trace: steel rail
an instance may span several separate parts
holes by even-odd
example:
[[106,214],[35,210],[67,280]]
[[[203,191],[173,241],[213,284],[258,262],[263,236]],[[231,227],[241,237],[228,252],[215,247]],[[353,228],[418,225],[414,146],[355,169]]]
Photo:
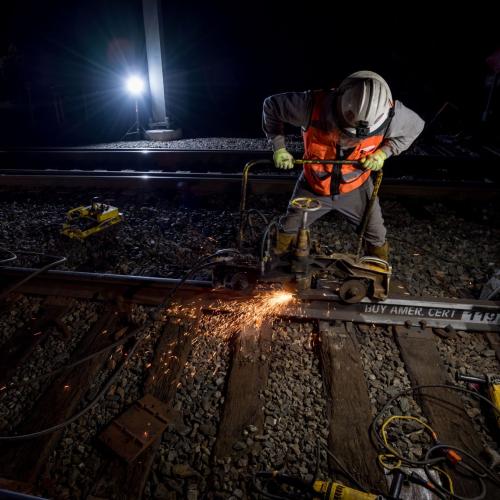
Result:
[[[210,172],[204,173],[185,171],[174,172],[144,171],[133,171],[129,170],[117,171],[47,170],[26,170],[0,169],[0,187],[8,188],[15,187],[79,187],[106,189],[171,189],[177,192],[180,186],[193,190],[201,196],[227,192],[228,188],[241,184],[241,173]],[[422,179],[404,179],[387,177],[381,187],[381,195],[388,197],[404,197],[459,200],[474,199],[485,201],[500,197],[500,188],[499,184],[474,181],[449,181]],[[271,174],[251,174],[249,178],[251,189],[257,194],[272,192],[277,188],[292,190],[298,174]]]
[[337,295],[325,291],[315,290],[308,292],[303,292],[301,297],[304,301],[302,315],[305,317],[313,315],[316,319],[349,321],[372,324],[397,325],[403,325],[417,327],[428,327],[445,329],[450,327],[455,330],[478,331],[500,331],[500,301],[491,301],[421,297],[392,294],[384,301],[373,301],[367,298],[356,304],[344,304]]
[[[175,287],[179,285],[181,279],[100,273],[51,270],[39,277],[33,278],[19,288],[16,292],[39,295],[59,295],[92,300],[115,299],[121,301],[153,305],[161,303],[165,296]],[[33,273],[37,269],[6,266],[0,268],[0,287],[14,283]],[[212,289],[212,282],[203,280],[187,280],[178,292],[179,296],[203,294]],[[224,296],[225,292],[219,295]]]
[[[366,298],[357,304],[343,304],[337,295],[326,290],[316,289],[300,292],[300,303],[285,310],[281,315],[295,318],[325,320],[338,320],[372,324],[422,326],[444,329],[450,327],[457,330],[480,331],[500,331],[500,301],[489,301],[416,297],[391,294],[387,300],[380,302]],[[31,280],[17,290],[23,293],[45,295],[62,295],[96,300],[115,298],[122,301],[153,305],[161,302],[170,290],[178,284],[180,280],[168,278],[120,275],[103,273],[91,273],[53,270]],[[193,297],[217,300],[227,300],[246,297],[246,294],[225,289],[213,289],[210,281],[190,280],[178,291],[180,298]],[[0,270],[0,285],[4,283],[9,284],[28,275],[35,270],[27,268],[3,267]]]
[[[76,166],[86,170],[93,170],[97,167],[109,170],[121,170],[126,166],[133,166],[138,170],[146,170],[159,169],[171,171],[190,168],[199,171],[201,167],[216,167],[226,171],[240,171],[248,161],[262,159],[272,159],[271,150],[232,150],[226,149],[188,150],[129,148],[125,149],[81,148],[36,148],[32,149],[0,149],[0,163],[11,168],[25,169],[55,167],[63,169],[72,169]],[[457,181],[463,179],[479,181],[486,178],[495,183],[500,180],[497,157],[484,157],[424,155],[405,154],[391,159],[384,168],[387,176],[405,175],[409,176],[422,175],[426,178]],[[302,153],[291,151],[298,158]]]
[[213,166],[226,171],[239,171],[247,161],[258,158],[271,158],[273,154],[269,151],[237,150],[183,150],[149,149],[69,149],[0,150],[0,163],[10,168],[23,169],[39,169],[56,167],[63,170],[71,169],[78,167],[84,170],[92,170],[96,168],[102,168],[106,170],[121,170],[125,167],[134,167],[138,170],[147,170],[158,169],[170,171],[174,171],[180,168],[198,170],[202,167]]

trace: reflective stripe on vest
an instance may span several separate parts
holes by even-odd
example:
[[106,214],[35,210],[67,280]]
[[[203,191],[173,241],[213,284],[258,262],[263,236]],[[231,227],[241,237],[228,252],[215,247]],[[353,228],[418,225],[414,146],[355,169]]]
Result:
[[[304,159],[336,159],[341,131],[337,128],[329,131],[322,120],[324,98],[328,95],[328,91],[313,92],[313,107],[310,126],[303,132],[304,150]],[[336,187],[331,185],[334,169],[332,165],[314,164],[308,164],[303,166],[305,179],[316,194],[323,196],[333,195],[331,187],[336,192]],[[353,165],[347,164],[340,167],[340,183],[337,191],[342,194],[352,191],[362,185],[370,176],[370,171],[360,169]],[[383,135],[377,135],[358,140],[359,141],[345,160],[358,160],[374,152],[383,140]]]

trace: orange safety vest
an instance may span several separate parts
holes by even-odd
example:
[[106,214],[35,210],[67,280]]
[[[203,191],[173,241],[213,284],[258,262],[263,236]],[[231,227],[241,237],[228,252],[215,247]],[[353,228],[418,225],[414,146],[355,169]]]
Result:
[[[329,196],[336,193],[332,193],[332,178],[335,192],[335,183],[340,194],[347,193],[361,186],[370,176],[371,171],[364,170],[348,164],[337,166],[325,164],[307,164],[303,166],[305,178],[314,192],[322,196]],[[313,96],[313,108],[309,127],[303,132],[304,150],[304,159],[336,159],[341,131],[337,128],[327,130],[321,119],[324,112],[323,101],[329,91],[314,91]],[[374,152],[384,139],[384,135],[375,135],[360,140],[345,160],[358,160]]]

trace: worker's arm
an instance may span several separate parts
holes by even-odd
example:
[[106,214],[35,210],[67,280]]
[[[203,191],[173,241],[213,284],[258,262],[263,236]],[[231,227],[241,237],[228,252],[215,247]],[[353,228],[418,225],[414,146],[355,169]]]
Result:
[[400,102],[396,100],[395,107],[395,112],[386,135],[386,138],[379,149],[385,153],[387,157],[398,155],[409,148],[423,130],[425,123],[415,112],[406,107]]
[[309,123],[312,106],[312,99],[311,92],[290,92],[273,95],[264,100],[263,109],[262,124],[263,130],[272,146],[274,152],[285,147],[285,138],[284,129],[285,123],[298,127],[307,128]]

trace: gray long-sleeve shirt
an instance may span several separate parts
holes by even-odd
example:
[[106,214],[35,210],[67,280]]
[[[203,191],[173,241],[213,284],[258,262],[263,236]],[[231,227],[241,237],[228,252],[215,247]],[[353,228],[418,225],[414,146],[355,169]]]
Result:
[[[313,104],[312,91],[305,92],[291,92],[273,95],[264,100],[262,124],[264,132],[272,145],[274,151],[281,148],[285,147],[284,123],[307,130],[311,117]],[[415,112],[404,106],[401,102],[395,100],[394,115],[387,130],[381,148],[388,156],[397,155],[406,150],[414,141],[422,131],[425,123]],[[334,115],[334,92],[330,91],[323,102],[324,108],[322,120],[328,129],[338,128]],[[346,148],[350,147],[359,140],[343,136],[340,146]]]

